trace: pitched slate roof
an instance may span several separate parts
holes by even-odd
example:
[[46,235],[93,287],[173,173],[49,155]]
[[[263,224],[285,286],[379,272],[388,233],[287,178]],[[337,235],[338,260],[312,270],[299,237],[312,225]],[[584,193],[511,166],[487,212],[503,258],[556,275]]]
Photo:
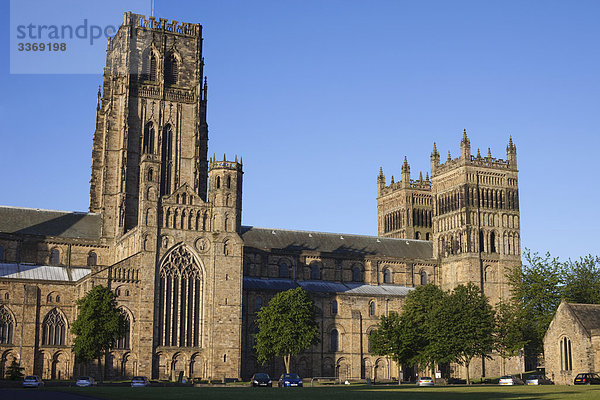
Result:
[[401,296],[405,296],[414,288],[396,285],[374,285],[354,283],[346,283],[322,281],[300,281],[280,278],[268,279],[249,277],[244,277],[243,282],[243,290],[252,290],[283,291],[295,288],[299,286],[310,292],[317,293],[340,293],[349,294],[372,295]]
[[599,334],[600,326],[600,305],[590,304],[585,304],[567,303],[569,307],[586,330],[591,334]]
[[48,210],[14,207],[0,206],[0,232],[14,234],[61,237],[70,238],[97,239],[100,237],[101,215],[90,213]]
[[432,242],[423,240],[401,239],[345,234],[289,230],[243,226],[241,234],[245,246],[264,250],[279,249],[292,252],[309,251],[338,254],[348,256],[376,256],[415,259],[433,260],[433,253]]
[[91,273],[91,268],[82,268],[54,266],[35,265],[10,263],[0,263],[0,279],[23,279],[32,280],[73,282],[77,281]]

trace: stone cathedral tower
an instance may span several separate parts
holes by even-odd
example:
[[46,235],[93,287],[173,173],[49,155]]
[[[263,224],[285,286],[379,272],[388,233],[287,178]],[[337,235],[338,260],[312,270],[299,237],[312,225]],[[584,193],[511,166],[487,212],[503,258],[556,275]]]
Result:
[[242,166],[239,161],[207,161],[208,130],[206,121],[207,84],[203,74],[202,27],[198,24],[181,23],[126,13],[123,24],[108,45],[102,92],[98,92],[97,120],[93,143],[93,155],[90,191],[90,212],[102,214],[102,238],[116,249],[107,277],[109,288],[121,287],[139,300],[130,306],[135,309],[130,346],[136,349],[137,373],[158,378],[174,377],[180,372],[205,376],[240,376],[241,269],[242,242],[239,235],[241,222]]

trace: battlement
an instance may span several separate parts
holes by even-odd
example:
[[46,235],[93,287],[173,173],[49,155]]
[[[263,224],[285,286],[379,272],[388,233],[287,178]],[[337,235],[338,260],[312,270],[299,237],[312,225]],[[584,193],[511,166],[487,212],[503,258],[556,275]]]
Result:
[[237,154],[234,161],[227,161],[225,155],[221,161],[216,161],[216,157],[214,155],[210,158],[209,165],[209,170],[220,169],[225,169],[239,171],[241,172],[243,165],[241,157],[238,163]]
[[124,25],[131,25],[138,27],[157,31],[168,32],[181,35],[195,37],[201,36],[202,26],[199,24],[185,23],[174,20],[170,21],[168,19],[151,17],[147,17],[144,15],[135,14],[127,11],[124,16]]

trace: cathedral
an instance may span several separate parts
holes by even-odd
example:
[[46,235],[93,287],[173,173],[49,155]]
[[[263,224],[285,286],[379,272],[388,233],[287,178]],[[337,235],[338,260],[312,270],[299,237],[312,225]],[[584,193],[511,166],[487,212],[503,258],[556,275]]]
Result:
[[[415,286],[433,283],[447,290],[473,281],[495,303],[509,295],[505,273],[521,264],[516,147],[510,139],[504,159],[472,154],[466,130],[460,141],[460,156],[443,160],[433,144],[430,173],[413,180],[405,157],[399,181],[387,180],[380,169],[377,179],[378,236],[367,236],[242,226],[243,159],[208,158],[207,85],[203,70],[202,25],[143,16],[127,12],[117,34],[109,40],[102,85],[98,92],[96,125],[93,138],[89,213],[0,206],[0,376],[14,358],[30,373],[49,379],[69,379],[94,367],[75,363],[71,326],[77,315],[76,301],[97,284],[113,290],[129,331],[106,355],[103,374],[107,379],[143,375],[156,379],[176,379],[181,376],[197,379],[248,379],[254,372],[265,371],[276,377],[283,369],[283,360],[275,359],[263,366],[258,364],[253,347],[257,312],[278,292],[299,286],[308,291],[316,303],[320,341],[292,360],[292,369],[303,377],[338,377],[343,379],[409,379],[417,373],[412,366],[401,365],[370,353],[369,336],[382,315],[401,309],[405,297]],[[494,376],[522,371],[522,359],[517,357],[503,363],[496,357],[472,362],[470,376]],[[464,366],[439,366],[445,376],[465,376]]]

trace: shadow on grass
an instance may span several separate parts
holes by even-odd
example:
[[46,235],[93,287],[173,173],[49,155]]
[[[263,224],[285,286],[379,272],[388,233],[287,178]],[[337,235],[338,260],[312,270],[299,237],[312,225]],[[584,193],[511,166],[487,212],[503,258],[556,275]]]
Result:
[[115,387],[75,388],[62,388],[50,389],[105,399],[169,399],[236,400],[240,399],[249,400],[309,399],[314,400],[385,399],[448,400],[469,400],[482,399],[497,400],[528,399],[557,400],[561,399],[588,400],[600,398],[600,387],[546,386],[497,387],[491,386],[466,386],[417,388],[413,386],[378,386],[353,385],[332,387],[278,388],[220,387],[159,387],[137,388]]

